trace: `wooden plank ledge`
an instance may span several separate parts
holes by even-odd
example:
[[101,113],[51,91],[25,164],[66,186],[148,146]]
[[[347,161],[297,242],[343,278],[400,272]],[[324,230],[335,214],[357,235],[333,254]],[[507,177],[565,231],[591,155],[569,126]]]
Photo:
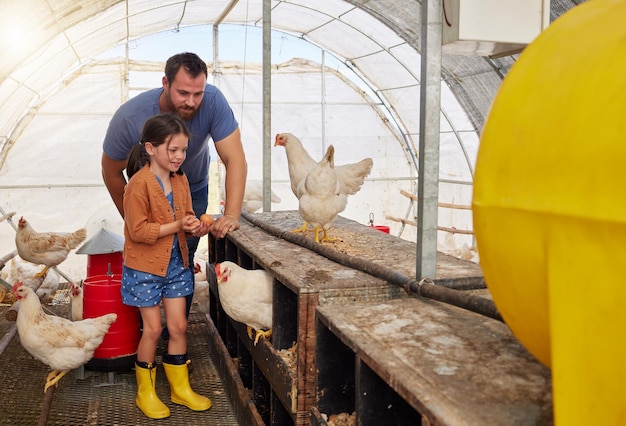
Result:
[[[347,305],[335,305],[317,306],[318,320],[333,333],[394,390],[433,425],[553,425],[551,381],[550,371],[536,360],[518,341],[505,324],[447,304],[414,298],[406,298],[374,303],[360,302]],[[318,365],[325,363],[319,355]]]

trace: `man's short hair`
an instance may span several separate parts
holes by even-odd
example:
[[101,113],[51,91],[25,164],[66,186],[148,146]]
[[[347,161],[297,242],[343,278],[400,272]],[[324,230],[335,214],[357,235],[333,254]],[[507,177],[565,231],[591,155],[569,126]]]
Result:
[[206,64],[196,53],[185,52],[174,55],[167,60],[165,68],[165,75],[170,85],[173,82],[177,73],[182,67],[190,77],[195,78],[202,73],[208,78],[208,72]]

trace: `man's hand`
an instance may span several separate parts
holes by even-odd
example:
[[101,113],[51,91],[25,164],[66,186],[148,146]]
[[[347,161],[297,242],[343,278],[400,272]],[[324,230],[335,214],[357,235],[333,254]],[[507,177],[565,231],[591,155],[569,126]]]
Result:
[[216,238],[220,239],[225,237],[228,232],[240,229],[240,224],[238,219],[229,215],[225,215],[220,217],[215,221],[211,227],[210,231],[212,235]]

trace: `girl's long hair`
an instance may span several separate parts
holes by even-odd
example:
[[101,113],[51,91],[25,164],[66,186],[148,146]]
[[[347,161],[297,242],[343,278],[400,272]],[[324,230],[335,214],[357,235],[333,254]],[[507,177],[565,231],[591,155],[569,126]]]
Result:
[[[169,142],[172,136],[181,133],[189,138],[189,132],[183,120],[176,115],[169,113],[163,113],[152,117],[145,122],[143,128],[140,142],[133,147],[129,153],[126,170],[127,175],[129,179],[147,163],[149,162],[149,157],[146,152],[144,146],[145,142],[149,142],[155,147]],[[177,174],[183,174],[182,169],[178,169]]]

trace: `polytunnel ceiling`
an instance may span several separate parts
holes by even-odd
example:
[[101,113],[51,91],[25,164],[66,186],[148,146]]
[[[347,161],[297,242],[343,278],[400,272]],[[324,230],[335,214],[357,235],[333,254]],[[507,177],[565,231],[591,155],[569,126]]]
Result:
[[[101,0],[89,1],[63,0],[14,0],[0,2],[0,139],[0,145],[4,151],[20,121],[34,101],[41,98],[64,78],[72,68],[77,68],[105,50],[125,42],[158,32],[186,26],[219,22],[262,26],[262,0],[136,0]],[[390,53],[404,69],[395,79],[403,72],[415,79],[418,75],[419,63],[403,63],[403,50],[408,46],[420,51],[420,3],[413,0],[301,0],[297,1],[272,1],[272,27],[298,35],[343,58],[371,81],[374,88],[391,87],[388,72],[375,73],[378,57]],[[502,79],[515,60],[514,56],[495,59],[472,56],[444,55],[442,59],[442,77],[467,113],[477,132],[482,128],[490,105]],[[551,4],[551,20],[581,1],[555,0]]]

